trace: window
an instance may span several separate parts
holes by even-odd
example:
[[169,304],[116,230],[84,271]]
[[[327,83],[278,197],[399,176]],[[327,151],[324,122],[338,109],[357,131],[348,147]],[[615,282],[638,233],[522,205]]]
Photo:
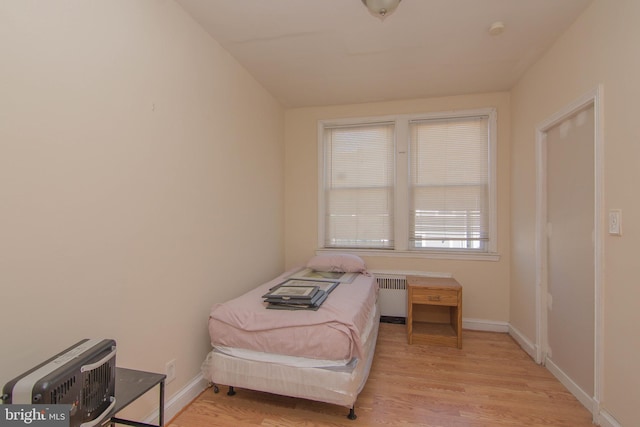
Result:
[[494,253],[496,248],[495,141],[496,114],[494,109],[414,116],[396,116],[354,120],[324,121],[319,123],[319,240],[321,248],[332,249],[383,250],[387,253]]
[[394,122],[379,123],[324,127],[325,164],[324,177],[325,224],[324,247],[331,248],[393,248],[394,176]]
[[488,217],[489,185],[488,160],[489,147],[488,116],[473,116],[409,121],[410,133],[410,211],[409,232],[410,248],[473,249],[485,250],[489,237]]

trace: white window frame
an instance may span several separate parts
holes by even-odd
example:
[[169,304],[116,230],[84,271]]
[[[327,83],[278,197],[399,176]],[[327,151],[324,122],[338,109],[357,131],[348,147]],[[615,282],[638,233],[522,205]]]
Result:
[[[497,115],[495,107],[476,109],[405,115],[395,115],[329,120],[319,120],[318,125],[317,147],[318,154],[318,228],[317,253],[334,252],[347,252],[362,256],[376,256],[444,259],[481,260],[498,261],[500,257],[497,251]],[[489,116],[489,156],[488,160],[489,176],[489,240],[486,251],[459,249],[409,249],[409,121],[443,118],[470,117],[468,116]],[[394,183],[395,203],[394,223],[395,249],[370,249],[324,248],[325,230],[324,170],[325,164],[324,129],[336,126],[357,125],[380,122],[395,121],[395,160],[396,174]]]

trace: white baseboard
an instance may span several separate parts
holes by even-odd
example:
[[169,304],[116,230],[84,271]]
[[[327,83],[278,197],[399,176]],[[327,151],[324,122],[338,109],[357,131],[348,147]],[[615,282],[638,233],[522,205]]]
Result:
[[[579,400],[581,404],[593,414],[597,425],[604,427],[623,427],[611,414],[604,410],[598,410],[599,406],[595,400],[586,393],[576,384],[548,357],[544,366]],[[509,324],[509,333],[525,352],[527,352],[535,361],[537,353],[537,346],[532,342],[523,334],[513,326]]]
[[615,420],[615,418],[605,411],[601,411],[598,418],[598,425],[599,425],[603,427],[622,427],[622,425]]
[[494,332],[507,333],[509,329],[507,322],[501,322],[481,319],[463,318],[463,329],[482,331]]
[[[209,383],[203,376],[201,373],[184,387],[167,400],[165,400],[164,416],[165,420],[165,425],[168,425],[170,420],[174,418],[179,412],[187,406],[203,391],[208,387]],[[144,421],[145,423],[150,424],[157,422],[159,413],[159,409],[155,409]]]
[[532,342],[523,334],[517,329],[511,325],[509,325],[509,334],[520,346],[536,363],[540,363],[542,361],[537,360],[537,346]]
[[584,406],[593,414],[596,411],[597,405],[596,401],[583,390],[567,375],[555,364],[551,358],[547,357],[545,361],[545,366],[578,400]]

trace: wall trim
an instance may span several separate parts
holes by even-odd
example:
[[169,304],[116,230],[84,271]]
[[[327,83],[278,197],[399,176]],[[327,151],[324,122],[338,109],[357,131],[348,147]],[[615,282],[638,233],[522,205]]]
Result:
[[538,349],[536,345],[531,341],[521,332],[516,328],[510,324],[508,326],[508,333],[520,346],[535,362],[539,364],[540,362],[537,357],[538,355]]
[[565,373],[553,362],[549,356],[546,357],[545,364],[546,368],[576,397],[580,403],[592,413],[594,417],[598,412],[598,406],[597,401],[583,390]]
[[[209,387],[209,382],[203,377],[202,372],[167,400],[165,400],[164,417],[165,415],[165,426],[169,425],[171,421],[175,416],[192,402],[205,390]],[[159,408],[157,408],[148,416],[147,416],[143,422],[150,424],[156,423],[159,413]]]
[[450,251],[424,250],[392,250],[370,249],[344,249],[316,248],[316,255],[327,253],[347,253],[363,257],[400,258],[427,259],[462,260],[466,261],[500,261],[502,254],[495,252]]
[[469,318],[463,318],[463,329],[492,332],[507,333],[508,331],[508,326],[507,322],[494,321],[490,320]]
[[607,412],[605,411],[601,411],[599,415],[598,421],[598,425],[602,426],[603,427],[622,427],[622,424],[621,424],[612,416]]
[[[576,384],[549,358],[545,359],[545,366],[579,401],[585,407],[592,413],[596,424],[605,427],[623,427],[612,415],[605,410],[601,408],[601,404],[594,398],[590,397]],[[513,325],[509,324],[509,334],[521,347],[525,351],[535,360],[536,355],[538,352],[536,345],[517,329]]]

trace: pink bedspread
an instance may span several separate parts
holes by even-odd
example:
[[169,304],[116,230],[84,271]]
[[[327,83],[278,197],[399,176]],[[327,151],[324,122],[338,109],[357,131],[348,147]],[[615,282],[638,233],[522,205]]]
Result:
[[290,271],[232,300],[212,307],[209,320],[209,331],[212,345],[220,345],[285,355],[334,360],[349,360],[354,357],[363,357],[362,342],[361,335],[372,312],[375,308],[378,292],[378,285],[373,277],[360,274],[350,283],[341,283],[335,288],[317,311],[297,310],[293,311],[267,309],[262,297],[268,289],[283,281],[294,272]]

